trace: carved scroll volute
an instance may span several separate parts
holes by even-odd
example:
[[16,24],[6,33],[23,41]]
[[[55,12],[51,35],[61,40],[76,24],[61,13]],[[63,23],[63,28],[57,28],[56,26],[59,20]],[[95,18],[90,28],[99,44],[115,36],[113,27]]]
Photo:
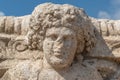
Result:
[[28,47],[25,41],[25,39],[15,39],[11,40],[8,44],[9,49],[11,49],[13,53],[17,53],[22,52],[28,49]]
[[13,49],[15,49],[15,51],[21,52],[26,50],[27,48],[28,50],[27,44],[26,46],[24,40],[18,40],[16,41],[15,41],[13,45]]

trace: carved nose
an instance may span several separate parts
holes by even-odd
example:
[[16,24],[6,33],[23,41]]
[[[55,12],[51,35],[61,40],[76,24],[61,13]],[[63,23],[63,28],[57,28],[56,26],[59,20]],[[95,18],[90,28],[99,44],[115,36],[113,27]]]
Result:
[[55,48],[60,49],[62,48],[64,44],[63,43],[62,41],[58,41],[54,43]]

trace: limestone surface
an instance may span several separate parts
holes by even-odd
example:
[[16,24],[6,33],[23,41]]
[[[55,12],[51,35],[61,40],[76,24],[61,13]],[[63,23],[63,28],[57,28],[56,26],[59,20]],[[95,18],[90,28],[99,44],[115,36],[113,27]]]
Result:
[[120,63],[120,20],[96,19],[88,16],[83,9],[67,4],[62,4],[64,5],[49,3],[45,3],[37,6],[30,15],[23,16],[19,17],[9,16],[1,16],[0,19],[0,80],[120,80],[120,67],[119,69]]

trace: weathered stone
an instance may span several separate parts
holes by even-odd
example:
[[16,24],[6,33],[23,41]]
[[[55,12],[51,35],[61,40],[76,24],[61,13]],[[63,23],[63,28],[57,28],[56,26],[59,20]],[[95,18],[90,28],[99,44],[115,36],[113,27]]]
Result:
[[5,30],[5,23],[6,17],[0,17],[0,33],[4,32]]
[[14,32],[14,17],[6,17],[5,24],[5,33],[10,34]]
[[0,80],[120,80],[120,70],[119,66],[120,60],[120,51],[119,47],[120,43],[120,32],[119,24],[120,26],[119,20],[97,19],[89,17],[88,17],[83,9],[79,8],[66,4],[62,5],[49,3],[45,3],[45,4],[38,5],[34,10],[31,15],[28,15],[20,17],[16,17],[6,16],[0,17]]
[[27,34],[30,23],[30,18],[31,18],[29,14],[28,16],[24,16],[22,19],[21,26],[21,34]]
[[20,35],[21,33],[21,25],[22,19],[18,18],[20,17],[15,17],[14,20],[15,21],[14,26],[14,33]]

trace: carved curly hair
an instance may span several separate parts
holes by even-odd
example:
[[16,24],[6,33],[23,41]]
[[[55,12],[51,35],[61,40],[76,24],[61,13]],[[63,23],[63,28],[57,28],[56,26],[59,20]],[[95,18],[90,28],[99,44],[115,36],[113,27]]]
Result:
[[48,28],[55,27],[67,27],[72,29],[76,32],[77,36],[77,49],[76,53],[80,53],[84,51],[86,51],[88,52],[94,47],[96,39],[95,36],[94,32],[94,28],[92,26],[88,16],[86,14],[83,9],[78,8],[67,4],[62,5],[49,3],[43,3],[45,4],[38,5],[33,12],[31,17],[30,28],[30,29],[27,36],[27,41],[30,49],[35,49],[42,50],[43,43],[45,36],[46,31]]

